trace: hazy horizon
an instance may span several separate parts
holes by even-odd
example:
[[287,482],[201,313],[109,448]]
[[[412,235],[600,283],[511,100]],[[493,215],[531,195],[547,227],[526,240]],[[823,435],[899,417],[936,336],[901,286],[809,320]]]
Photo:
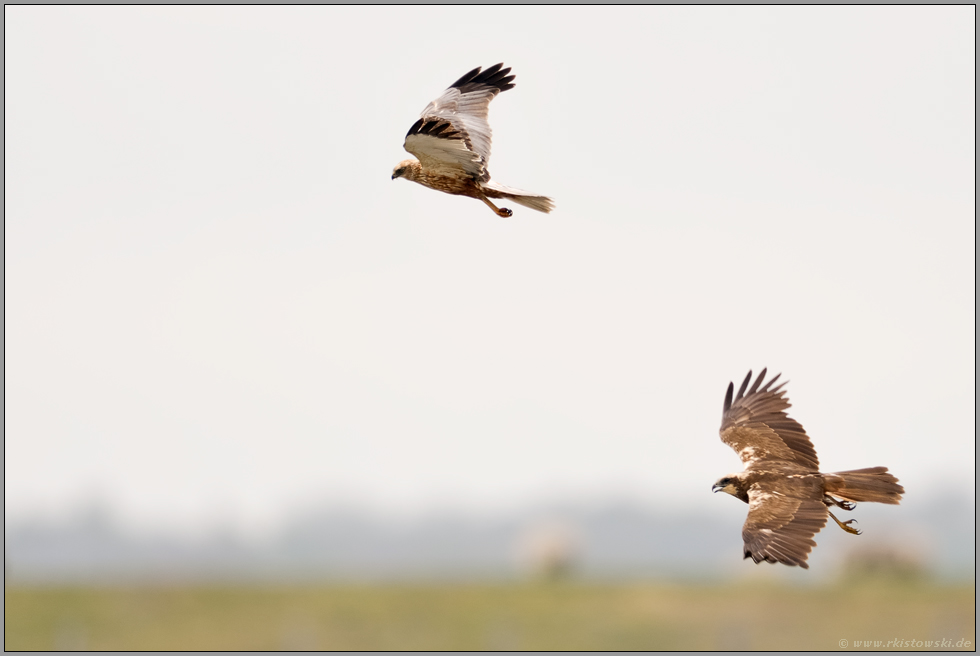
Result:
[[808,571],[742,560],[740,533],[746,506],[721,494],[716,507],[693,509],[663,503],[660,507],[613,499],[540,504],[491,515],[431,510],[423,516],[397,518],[360,507],[311,506],[288,513],[277,527],[263,534],[247,533],[228,523],[216,522],[206,531],[192,534],[127,526],[107,506],[95,504],[64,517],[5,523],[5,561],[7,581],[14,585],[204,582],[355,583],[359,582],[517,580],[540,574],[542,568],[561,562],[566,576],[583,580],[722,580],[745,577],[778,580],[800,585],[821,585],[841,581],[858,569],[871,567],[879,576],[959,581],[972,580],[975,570],[975,501],[971,495],[949,493],[912,497],[900,508],[863,503],[846,516],[857,520],[862,536],[847,535],[831,524],[815,536],[817,547],[810,555]]

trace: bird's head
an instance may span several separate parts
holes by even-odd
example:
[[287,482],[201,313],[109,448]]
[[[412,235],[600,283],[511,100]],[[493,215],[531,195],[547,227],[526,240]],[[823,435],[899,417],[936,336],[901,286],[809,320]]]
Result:
[[391,178],[393,180],[400,177],[405,177],[409,179],[412,179],[413,164],[418,164],[418,161],[409,159],[401,162],[394,168]]
[[712,487],[712,492],[724,492],[742,500],[748,504],[748,495],[738,475],[729,475],[719,479]]

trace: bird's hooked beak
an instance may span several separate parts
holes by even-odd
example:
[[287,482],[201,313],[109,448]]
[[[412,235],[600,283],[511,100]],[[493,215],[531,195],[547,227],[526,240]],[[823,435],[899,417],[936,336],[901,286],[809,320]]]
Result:
[[727,476],[721,478],[714,483],[712,487],[712,493],[723,492],[730,494],[735,494],[732,478]]

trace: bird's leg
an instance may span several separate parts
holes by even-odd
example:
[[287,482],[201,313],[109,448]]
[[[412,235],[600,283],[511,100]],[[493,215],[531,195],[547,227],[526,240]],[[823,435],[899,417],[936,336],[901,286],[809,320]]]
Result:
[[507,217],[511,217],[513,213],[510,209],[504,208],[499,208],[494,205],[487,197],[481,194],[480,199],[492,209],[497,215],[505,218]]
[[860,529],[853,528],[849,525],[857,521],[853,519],[843,522],[837,519],[833,514],[828,511],[829,516],[838,524],[838,526],[846,532],[855,535],[860,535],[861,533]]
[[823,501],[829,508],[832,504],[844,510],[850,511],[856,509],[856,504],[852,502],[841,500],[836,499],[830,496],[825,494]]

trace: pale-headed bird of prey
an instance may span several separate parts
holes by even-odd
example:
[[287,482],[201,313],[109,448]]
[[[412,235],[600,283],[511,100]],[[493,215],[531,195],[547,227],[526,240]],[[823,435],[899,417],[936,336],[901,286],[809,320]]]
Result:
[[467,196],[481,200],[500,216],[509,217],[512,213],[511,209],[497,207],[489,199],[507,199],[532,209],[547,213],[553,209],[554,203],[550,198],[503,186],[491,181],[487,167],[491,149],[491,130],[487,120],[489,103],[498,93],[513,88],[514,75],[508,75],[511,69],[498,64],[483,71],[478,67],[465,74],[423,110],[421,117],[407,133],[403,148],[419,159],[404,160],[394,168],[392,179],[401,177],[449,194]]
[[766,373],[764,368],[749,389],[751,370],[733,399],[734,386],[730,382],[725,399],[720,435],[723,442],[733,448],[743,462],[744,472],[723,477],[713,485],[713,492],[724,491],[750,505],[742,532],[745,558],[752,558],[754,562],[782,563],[808,569],[807,556],[816,544],[811,538],[825,526],[828,515],[846,532],[857,535],[861,532],[849,525],[855,520],[841,522],[828,509],[833,506],[849,511],[855,508],[855,502],[900,503],[904,489],[884,466],[821,474],[816,453],[802,426],[784,412],[790,407],[784,388],[786,381],[773,388],[779,374],[762,386]]

